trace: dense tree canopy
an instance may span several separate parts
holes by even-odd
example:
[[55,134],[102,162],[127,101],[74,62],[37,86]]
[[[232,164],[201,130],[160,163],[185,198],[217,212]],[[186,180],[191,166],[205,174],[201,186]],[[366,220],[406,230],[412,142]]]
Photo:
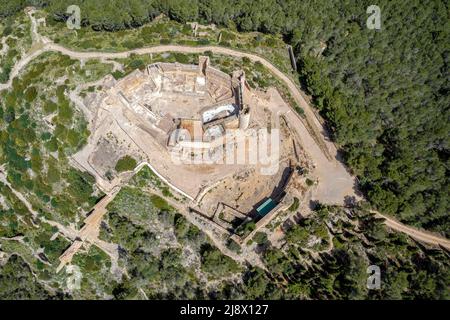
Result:
[[0,298],[3,299],[21,300],[36,299],[51,299],[52,297],[34,277],[29,267],[21,257],[13,254],[8,260],[7,263],[0,268]]

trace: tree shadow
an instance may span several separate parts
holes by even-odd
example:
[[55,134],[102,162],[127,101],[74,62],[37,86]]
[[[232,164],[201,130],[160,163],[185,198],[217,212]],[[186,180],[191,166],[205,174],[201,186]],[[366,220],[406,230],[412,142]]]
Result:
[[357,204],[357,200],[355,196],[348,196],[348,195],[344,197],[344,206],[347,208],[354,208]]

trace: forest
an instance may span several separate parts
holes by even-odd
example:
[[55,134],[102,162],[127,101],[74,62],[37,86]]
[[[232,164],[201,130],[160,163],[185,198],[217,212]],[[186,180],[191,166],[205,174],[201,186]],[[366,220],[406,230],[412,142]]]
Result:
[[[111,1],[104,0],[86,1],[73,0],[81,7],[82,25],[100,31],[113,31],[140,26],[162,13],[179,22],[194,21],[217,24],[241,31],[259,31],[267,33],[281,33],[287,43],[293,45],[297,58],[299,77],[304,88],[312,97],[315,105],[326,120],[331,136],[341,149],[346,163],[358,177],[360,188],[375,208],[385,213],[394,215],[403,222],[449,235],[450,225],[448,216],[449,110],[448,44],[449,40],[448,15],[448,3],[437,0],[377,1],[381,11],[381,30],[371,30],[366,27],[368,1],[341,1],[255,0],[147,0]],[[59,0],[1,1],[0,18],[13,14],[26,5],[42,6],[57,20],[67,19],[66,2]]]

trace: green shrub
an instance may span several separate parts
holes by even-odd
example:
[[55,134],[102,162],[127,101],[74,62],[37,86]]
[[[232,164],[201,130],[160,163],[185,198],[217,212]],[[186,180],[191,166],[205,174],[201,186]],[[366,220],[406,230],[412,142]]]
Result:
[[128,65],[128,69],[129,68],[133,70],[136,69],[143,69],[145,65],[144,61],[140,59],[134,59],[136,60],[132,60]]
[[292,204],[289,208],[288,210],[292,212],[297,211],[299,207],[299,205],[300,203],[298,198],[296,197],[294,197],[294,200]]
[[253,240],[258,244],[261,245],[267,242],[268,241],[267,236],[268,235],[264,232],[258,232],[253,236]]
[[210,43],[211,42],[207,39],[204,38],[200,39],[198,41],[199,46],[200,45],[209,45]]
[[189,62],[189,56],[185,54],[179,53],[175,53],[177,52],[173,53],[173,55],[175,58],[177,62],[184,64],[188,64]]
[[34,101],[37,95],[37,91],[35,87],[30,87],[26,90],[25,95],[25,99],[29,102],[30,102]]
[[130,156],[127,155],[118,160],[115,167],[115,170],[118,172],[130,171],[134,169],[135,168],[137,163],[135,159]]
[[152,204],[157,208],[161,210],[170,210],[171,208],[170,206],[165,199],[162,198],[157,195],[152,195],[151,198]]
[[227,248],[234,252],[239,253],[241,252],[241,247],[238,243],[233,240],[230,239],[227,243]]
[[229,257],[224,255],[216,248],[209,246],[202,252],[201,263],[202,261],[201,269],[205,272],[209,274],[213,278],[218,278],[230,275],[230,274],[239,272],[241,269],[238,263]]
[[117,70],[113,72],[112,75],[114,78],[115,79],[117,80],[125,76],[125,74],[118,70]]

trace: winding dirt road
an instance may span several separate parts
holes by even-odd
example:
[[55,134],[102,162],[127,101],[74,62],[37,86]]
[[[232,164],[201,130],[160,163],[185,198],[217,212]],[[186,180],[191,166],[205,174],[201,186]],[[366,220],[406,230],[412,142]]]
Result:
[[[319,180],[319,185],[312,199],[333,204],[341,204],[345,196],[356,197],[354,185],[355,179],[338,159],[338,155],[336,147],[329,139],[323,127],[312,108],[307,102],[295,83],[286,75],[264,58],[255,54],[243,52],[228,48],[215,46],[201,46],[194,47],[178,45],[163,45],[142,48],[121,52],[110,53],[106,52],[84,52],[74,51],[54,43],[49,39],[38,34],[35,19],[29,14],[32,24],[33,39],[37,39],[29,53],[14,65],[9,81],[5,84],[0,84],[0,91],[11,87],[13,79],[18,76],[21,70],[34,59],[45,52],[58,52],[76,59],[100,59],[104,61],[108,59],[126,58],[133,54],[141,55],[145,54],[173,52],[188,53],[202,53],[209,51],[214,53],[236,57],[246,57],[253,62],[259,62],[272,72],[289,90],[296,103],[304,110],[305,118],[303,119],[293,110],[287,110],[283,113],[296,130],[305,150],[313,160]],[[419,241],[433,245],[438,245],[450,250],[450,241],[442,237],[404,225],[387,216],[377,213],[378,217],[384,218],[387,226],[392,229],[406,234]]]
[[390,217],[381,214],[375,211],[370,211],[375,214],[377,218],[383,218],[385,225],[394,230],[400,232],[404,233],[408,235],[412,238],[425,243],[437,246],[440,246],[450,251],[450,240],[436,235],[429,232],[420,230],[403,224]]

